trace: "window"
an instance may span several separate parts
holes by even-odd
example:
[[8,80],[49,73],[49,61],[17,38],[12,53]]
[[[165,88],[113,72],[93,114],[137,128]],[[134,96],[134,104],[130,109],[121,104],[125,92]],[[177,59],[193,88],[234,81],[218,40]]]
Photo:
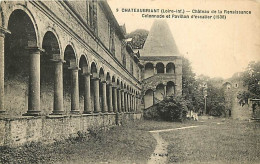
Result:
[[92,0],[88,1],[88,12],[87,10],[88,14],[88,23],[92,29],[93,31],[97,32],[97,0]]
[[125,52],[126,48],[124,44],[125,43],[121,43],[121,57],[123,66],[126,67],[126,56]]
[[109,30],[109,49],[111,53],[115,56],[115,43],[114,45],[115,31],[113,25],[109,22],[108,21],[109,26],[108,24]]
[[131,59],[130,64],[130,73],[133,74],[133,61]]
[[140,77],[139,73],[139,69],[137,67],[137,76],[136,77],[139,81],[139,75]]

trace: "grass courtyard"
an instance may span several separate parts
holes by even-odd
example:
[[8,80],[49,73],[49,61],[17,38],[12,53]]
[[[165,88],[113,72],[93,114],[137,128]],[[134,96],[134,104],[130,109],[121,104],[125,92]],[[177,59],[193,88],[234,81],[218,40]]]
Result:
[[160,132],[160,134],[165,141],[168,142],[168,157],[167,162],[170,163],[260,163],[260,123],[251,123],[243,121],[213,119],[202,122],[189,121],[182,123],[178,123],[151,121],[139,121],[126,125],[112,128],[108,131],[93,132],[91,135],[79,137],[49,145],[45,145],[36,143],[17,148],[0,148],[0,163],[132,163],[146,163],[153,152],[157,143],[149,131],[156,130],[176,128],[196,125],[197,127],[189,129],[185,129],[165,132]]

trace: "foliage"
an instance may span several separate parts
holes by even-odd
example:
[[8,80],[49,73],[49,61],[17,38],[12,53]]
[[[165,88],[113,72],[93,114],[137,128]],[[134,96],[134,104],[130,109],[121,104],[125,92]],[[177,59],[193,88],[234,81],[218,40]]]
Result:
[[182,63],[183,64],[182,69],[182,93],[185,100],[187,104],[187,106],[189,110],[193,110],[195,112],[200,112],[203,108],[204,104],[202,91],[200,87],[199,86],[200,82],[195,79],[196,74],[192,71],[191,63],[190,62],[187,58],[183,58]]
[[171,96],[165,98],[160,102],[156,105],[152,107],[145,110],[144,113],[144,118],[149,119],[159,120],[172,121],[182,121],[186,118],[187,110],[187,104],[185,100],[181,97],[175,97]]
[[245,93],[241,95],[245,97],[245,99],[250,98],[260,98],[260,61],[256,62],[250,62],[247,67],[245,71],[242,74],[243,85],[248,87],[248,92],[250,93]]
[[239,103],[242,107],[243,106],[249,103],[249,99],[259,99],[260,97],[260,61],[256,62],[254,62],[254,61],[249,63],[245,71],[243,72],[241,77],[243,82],[243,85],[247,87],[247,91],[242,91],[238,92],[237,99],[238,97]]
[[127,35],[126,38],[132,38],[132,42],[131,40],[130,45],[131,45],[133,49],[139,49],[143,48],[143,46],[147,38],[149,32],[146,30],[142,29],[138,29],[134,31]]
[[207,84],[208,84],[207,93],[208,91],[207,102],[207,113],[210,115],[215,116],[219,116],[223,115],[224,112],[225,114],[225,99],[224,92],[223,88],[219,88],[214,85],[214,81],[209,80]]

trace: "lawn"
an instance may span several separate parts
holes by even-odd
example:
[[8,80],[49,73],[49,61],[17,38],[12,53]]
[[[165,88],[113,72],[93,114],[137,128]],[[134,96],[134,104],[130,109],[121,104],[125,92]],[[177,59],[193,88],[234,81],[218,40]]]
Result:
[[196,128],[160,133],[164,139],[169,143],[168,150],[168,163],[188,163],[186,164],[195,163],[235,163],[260,163],[260,123],[251,123],[232,120],[223,121],[219,120],[213,120],[203,123],[205,124]]
[[94,131],[87,137],[82,134],[77,138],[72,138],[68,140],[61,142],[57,142],[53,144],[48,145],[44,145],[40,143],[35,143],[14,149],[12,148],[0,148],[0,163],[63,163],[61,164],[68,163],[116,163],[120,164],[127,163],[146,163],[153,151],[156,145],[156,141],[148,131],[144,131],[136,129],[138,122],[126,125],[114,127],[107,131]]
[[168,143],[168,163],[257,163],[260,159],[260,124],[227,120],[223,121],[220,119],[214,119],[203,122],[188,121],[183,123],[178,123],[154,121],[138,121],[126,125],[113,127],[108,131],[93,131],[90,135],[80,134],[78,138],[72,138],[65,141],[53,143],[55,144],[46,145],[39,143],[34,143],[17,148],[0,148],[0,163],[60,163],[64,164],[69,163],[116,163],[120,164],[129,163],[138,163],[142,164],[147,162],[154,150],[156,145],[156,141],[148,130],[156,130],[169,129],[195,125],[199,127],[159,133]]

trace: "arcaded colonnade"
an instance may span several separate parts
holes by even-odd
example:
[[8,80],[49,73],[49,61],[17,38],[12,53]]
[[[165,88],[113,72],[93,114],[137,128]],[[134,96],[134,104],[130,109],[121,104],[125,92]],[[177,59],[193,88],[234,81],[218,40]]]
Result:
[[177,57],[168,57],[160,58],[160,60],[154,60],[160,57],[151,57],[147,56],[149,57],[144,58],[145,60],[143,64],[144,66],[142,72],[143,70],[143,79],[144,87],[143,85],[144,104],[144,108],[148,108],[153,105],[156,104],[165,98],[165,97],[172,96],[180,95],[181,93],[181,81],[182,69],[180,61],[181,60]]
[[154,75],[159,74],[175,74],[175,64],[173,62],[169,62],[169,60],[167,63],[159,62],[155,63],[147,62],[144,67],[144,79],[145,79]]
[[[85,39],[80,39],[76,32],[70,31],[68,27],[57,21],[56,17],[46,16],[38,11],[36,2],[28,2],[25,4],[13,4],[11,9],[1,14],[0,39],[0,112],[5,113],[6,109],[14,110],[27,109],[23,115],[35,116],[39,115],[44,111],[45,114],[60,115],[67,113],[78,114],[102,113],[113,112],[137,112],[140,101],[140,84],[139,80],[128,72],[103,46],[93,35],[94,41],[88,37]],[[85,42],[89,39],[89,43]]]

